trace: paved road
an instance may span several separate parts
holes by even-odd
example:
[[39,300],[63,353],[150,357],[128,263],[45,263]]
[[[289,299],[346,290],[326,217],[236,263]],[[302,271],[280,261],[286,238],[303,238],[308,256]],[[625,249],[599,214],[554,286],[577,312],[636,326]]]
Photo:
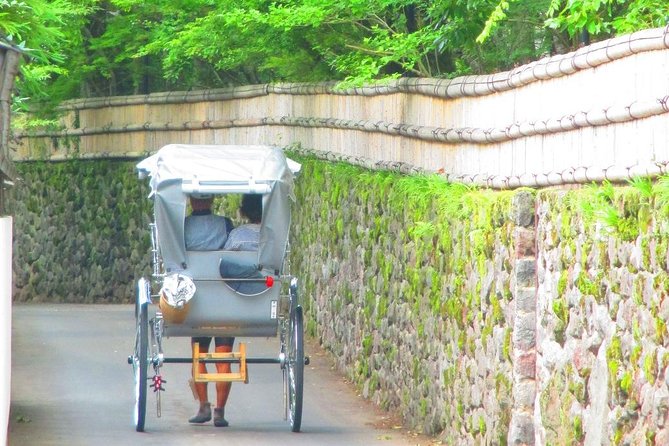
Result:
[[[329,360],[317,346],[309,344],[306,349],[312,360],[305,370],[305,402],[301,433],[292,433],[283,413],[281,372],[278,365],[249,365],[250,384],[234,384],[226,413],[230,428],[216,428],[212,425],[194,426],[185,422],[197,407],[187,383],[190,367],[186,364],[166,364],[162,370],[167,389],[162,398],[162,418],[156,418],[155,400],[150,393],[145,433],[136,433],[132,424],[133,386],[132,368],[127,363],[134,339],[134,306],[50,305],[15,305],[13,309],[12,372],[12,396],[8,444],[13,446],[78,445],[255,445],[370,445],[399,446],[431,444],[431,440],[408,433],[356,395],[350,386],[332,371]],[[245,339],[249,356],[274,356],[278,348],[278,339]],[[167,356],[189,356],[188,343],[184,338],[165,339],[164,349]],[[214,396],[212,384],[209,393]]]

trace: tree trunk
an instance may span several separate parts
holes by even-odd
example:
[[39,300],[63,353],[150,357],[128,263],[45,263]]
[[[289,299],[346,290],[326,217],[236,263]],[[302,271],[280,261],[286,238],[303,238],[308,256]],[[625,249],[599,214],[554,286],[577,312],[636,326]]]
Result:
[[5,179],[11,179],[12,180],[16,178],[16,173],[11,162],[8,142],[9,142],[11,107],[11,97],[15,78],[18,72],[20,58],[20,54],[12,48],[5,45],[0,44],[0,215],[5,215]]

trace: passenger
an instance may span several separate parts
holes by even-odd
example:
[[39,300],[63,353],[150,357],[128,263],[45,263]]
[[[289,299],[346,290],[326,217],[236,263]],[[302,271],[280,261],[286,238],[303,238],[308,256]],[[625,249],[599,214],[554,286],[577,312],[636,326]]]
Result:
[[211,208],[213,201],[213,196],[203,196],[195,197],[191,196],[190,200],[192,211],[191,215],[187,216],[185,220],[184,229],[185,246],[187,250],[203,251],[204,250],[215,250],[223,248],[230,232],[233,228],[232,221],[226,217],[212,214]]
[[[248,223],[240,226],[232,230],[224,247],[225,250],[240,251],[258,251],[259,247],[261,222],[262,218],[262,195],[258,194],[245,194],[242,198],[240,209],[240,213],[242,217],[248,219]],[[231,281],[227,283],[234,290],[244,294],[256,294],[261,292],[266,289],[265,283],[253,282],[237,282]],[[233,275],[232,277],[246,277]],[[246,276],[250,278],[255,276]]]
[[236,228],[231,231],[223,248],[227,250],[246,251],[255,251],[259,250],[260,231],[262,216],[262,195],[258,194],[245,194],[242,198],[240,209],[241,216],[247,218],[250,222]]
[[[213,196],[191,197],[190,201],[192,209],[192,214],[186,217],[184,229],[186,250],[217,250],[223,247],[233,226],[229,218],[212,214],[211,208],[213,201]],[[211,406],[208,400],[207,382],[194,383],[194,388],[198,398],[200,406],[197,414],[189,419],[189,423],[204,423],[212,420]],[[229,425],[224,416],[224,411],[231,388],[231,382],[216,382],[217,397],[216,406],[214,410],[214,425],[218,427],[225,427]],[[215,352],[220,353],[227,353],[232,352],[235,337],[215,337]],[[197,341],[200,353],[208,353],[211,342],[211,337],[193,337],[191,345],[194,350]],[[230,373],[232,366],[228,363],[216,363],[217,373]],[[199,373],[207,373],[205,363],[199,363]]]

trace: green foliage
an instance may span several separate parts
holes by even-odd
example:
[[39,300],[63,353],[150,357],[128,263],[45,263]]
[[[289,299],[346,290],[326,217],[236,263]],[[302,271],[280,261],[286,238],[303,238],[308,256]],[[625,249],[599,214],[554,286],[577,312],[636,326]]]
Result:
[[643,369],[646,380],[653,386],[657,378],[657,362],[655,356],[655,351],[651,350],[644,358],[643,363]]
[[621,2],[617,0],[552,0],[548,10],[549,19],[545,22],[549,27],[567,31],[569,35],[573,37],[584,31],[593,36],[608,36],[614,33],[628,33],[645,28],[664,26],[669,9],[667,2],[660,0],[639,0],[627,2]]
[[554,329],[555,340],[560,344],[563,345],[566,339],[565,335],[566,329],[568,325],[569,319],[569,309],[568,304],[565,298],[561,297],[554,300],[552,306],[553,311],[557,318],[556,325]]
[[659,177],[655,183],[653,189],[655,196],[655,202],[658,207],[664,210],[665,215],[669,214],[669,175],[664,175]]
[[44,61],[52,60],[63,61],[62,54],[54,51],[59,49],[59,41],[67,36],[62,28],[69,16],[80,13],[72,2],[68,0],[55,0],[51,1],[39,0],[0,0],[0,36],[11,42],[15,42],[19,47],[34,57]]
[[494,9],[486,21],[484,28],[476,39],[476,43],[482,43],[486,41],[491,35],[494,29],[497,28],[501,21],[507,18],[507,12],[509,8],[509,0],[501,0]]
[[578,441],[582,441],[584,437],[585,433],[583,427],[583,422],[582,417],[578,416],[577,416],[573,418],[572,424],[573,430],[573,434],[574,438]]
[[563,270],[560,274],[557,285],[557,295],[556,297],[560,298],[564,298],[565,296],[564,294],[567,288],[568,282],[568,272],[567,270]]
[[565,298],[560,298],[554,300],[552,305],[553,311],[560,321],[562,321],[565,326],[567,325],[569,318],[569,309]]
[[512,359],[512,330],[510,327],[505,330],[504,334],[503,347],[503,356],[509,361],[513,360]]
[[[239,58],[232,63],[239,63],[250,57],[258,57],[261,61],[258,72],[272,71],[279,79],[293,80],[292,75],[299,73],[303,76],[311,71],[315,75],[326,75],[330,78],[347,78],[350,83],[386,76],[396,76],[406,71],[426,76],[424,59],[434,48],[441,29],[429,26],[432,21],[430,3],[395,1],[348,2],[315,0],[304,0],[299,2],[280,3],[258,2],[238,2],[223,13],[222,7],[198,21],[196,26],[187,26],[181,34],[179,44],[174,48],[189,46],[191,39],[197,40],[200,35],[209,37],[211,33],[241,34],[237,45]],[[208,26],[215,19],[216,27]],[[179,57],[176,53],[169,58]]]
[[589,295],[595,297],[599,301],[601,301],[603,297],[600,283],[601,277],[590,278],[587,272],[581,271],[576,279],[574,283],[575,285],[583,295]]
[[606,356],[608,365],[609,375],[609,383],[617,383],[618,372],[622,364],[622,349],[621,342],[620,338],[616,335],[611,340],[606,350]]
[[20,66],[21,74],[17,81],[17,89],[21,92],[14,101],[15,108],[26,110],[29,101],[44,102],[48,100],[51,106],[65,97],[57,88],[47,93],[44,86],[58,78],[68,76],[70,63],[69,54],[70,50],[79,46],[82,38],[79,27],[81,18],[92,11],[93,5],[99,0],[0,0],[0,40],[5,39],[16,44],[25,52],[25,62]]
[[649,178],[639,177],[635,177],[628,181],[630,185],[636,189],[645,200],[651,200],[654,195],[653,181]]
[[626,395],[630,395],[632,391],[633,381],[633,379],[632,375],[630,371],[625,371],[622,375],[621,379],[620,380],[620,388]]
[[609,221],[616,218],[617,212],[613,205],[615,194],[614,188],[610,182],[605,181],[600,185],[596,184],[592,184],[586,187],[586,193],[578,202],[586,222],[592,222],[598,220],[605,221]]
[[663,344],[663,341],[667,334],[667,327],[666,322],[663,318],[655,316],[654,319],[655,334],[654,337],[655,341],[659,344]]
[[436,228],[435,223],[429,222],[417,221],[413,227],[409,229],[409,233],[414,239],[430,238],[434,236],[436,232]]
[[[549,18],[546,23],[551,27],[564,29],[573,37],[584,30],[593,35],[610,31],[610,11],[608,9],[616,0],[580,0],[567,2],[566,6],[561,0],[552,0],[548,10]],[[599,13],[601,9],[609,13],[603,16]]]
[[660,0],[639,0],[626,3],[627,8],[624,13],[616,17],[612,21],[613,27],[619,35],[629,33],[643,29],[663,26],[666,24],[669,11],[669,5],[666,1]]
[[630,181],[631,189],[619,189],[618,193],[610,182],[604,181],[601,185],[593,184],[584,189],[584,192],[578,194],[578,198],[574,198],[581,210],[585,224],[600,223],[603,232],[616,236],[625,241],[635,241],[640,234],[647,232],[651,222],[651,207],[653,202],[662,200],[659,190],[649,179],[636,179]]
[[27,47],[34,63],[25,64],[16,102],[24,109],[39,102],[41,108],[67,98],[147,93],[156,91],[196,89],[273,82],[339,81],[341,88],[406,76],[443,77],[501,71],[557,51],[566,52],[578,46],[573,37],[585,30],[598,39],[651,26],[663,26],[669,7],[663,0],[637,0],[622,3],[616,0],[432,0],[293,0],[279,3],[267,0],[243,0],[219,3],[211,0],[23,0],[0,0],[0,33]]

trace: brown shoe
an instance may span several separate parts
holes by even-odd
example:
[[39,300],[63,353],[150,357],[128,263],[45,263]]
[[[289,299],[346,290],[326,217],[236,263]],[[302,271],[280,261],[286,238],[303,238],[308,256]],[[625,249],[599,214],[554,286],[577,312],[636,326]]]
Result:
[[211,407],[209,402],[203,402],[205,403],[200,403],[200,407],[198,413],[194,416],[189,419],[189,423],[204,423],[210,421],[212,417],[211,412]]
[[225,427],[229,426],[229,424],[227,420],[225,420],[224,415],[224,408],[215,408],[214,411],[214,425],[217,427]]

